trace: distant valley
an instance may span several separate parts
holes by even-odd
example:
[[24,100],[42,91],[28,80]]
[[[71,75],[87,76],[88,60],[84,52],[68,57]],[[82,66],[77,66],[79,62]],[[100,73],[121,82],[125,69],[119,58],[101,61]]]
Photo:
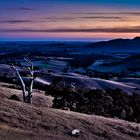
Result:
[[[133,39],[118,39],[107,41],[97,42],[93,43],[85,42],[0,42],[0,61],[1,79],[3,79],[3,76],[7,76],[7,78],[14,76],[9,66],[13,63],[18,67],[26,65],[23,59],[23,57],[27,55],[31,58],[33,63],[36,68],[36,72],[38,79],[43,79],[36,81],[45,83],[50,83],[57,77],[63,77],[69,84],[75,82],[77,87],[94,88],[106,89],[107,88],[120,88],[126,91],[132,92],[135,91],[139,91],[139,87],[137,84],[133,84],[133,82],[129,85],[124,80],[123,83],[118,79],[130,79],[139,78],[140,76],[140,37],[136,37]],[[107,80],[109,81],[104,81],[104,79]]]

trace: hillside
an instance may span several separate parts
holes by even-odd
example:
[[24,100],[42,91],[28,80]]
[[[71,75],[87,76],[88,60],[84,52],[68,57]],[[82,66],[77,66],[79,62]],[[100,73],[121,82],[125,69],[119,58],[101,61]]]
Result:
[[[12,85],[8,85],[6,84],[0,83],[0,138],[2,140],[16,140],[14,139],[23,140],[61,140],[94,140],[92,139],[99,140],[109,140],[107,139],[114,140],[138,140],[140,136],[140,124],[132,123],[116,119],[105,118],[100,116],[88,115],[77,113],[69,111],[58,110],[50,108],[52,104],[52,97],[45,96],[42,91],[36,91],[33,96],[33,104],[31,105],[24,103],[20,101],[16,101],[8,99],[11,95],[16,94],[21,98],[19,90],[11,89]],[[73,137],[68,133],[74,129],[79,129],[81,133],[79,137]]]
[[133,52],[137,53],[135,52],[140,52],[140,37],[136,37],[132,39],[116,39],[108,41],[103,41],[95,43],[91,43],[85,46],[88,47],[89,47],[93,49],[93,51],[97,51],[98,53],[98,51],[102,52],[100,51],[109,52],[129,52],[133,53]]
[[[133,78],[133,82],[131,84],[127,82],[123,81],[124,82],[119,81],[107,80],[99,78],[89,78],[89,77],[78,74],[72,73],[71,72],[71,76],[69,72],[69,76],[67,73],[67,75],[63,75],[63,77],[66,83],[75,83],[76,87],[79,88],[84,88],[82,87],[89,89],[87,88],[92,89],[98,89],[105,90],[109,88],[114,89],[119,88],[126,92],[130,94],[132,94],[132,92],[134,92],[139,93],[140,89],[139,88],[139,83],[137,83],[133,84],[134,80],[135,81]],[[37,79],[37,81],[43,84],[51,83],[54,81],[52,80],[58,77],[62,77],[61,76],[60,74],[53,74],[51,75],[47,75],[44,79],[43,75],[40,79]],[[137,78],[136,81],[138,80]]]
[[[133,92],[139,93],[140,89],[139,88],[139,83],[135,83],[135,80],[138,81],[138,79],[133,79],[133,82],[129,83],[124,81],[122,82],[118,80],[119,81],[107,80],[99,78],[90,78],[87,76],[86,76],[72,72],[63,73],[61,72],[53,73],[48,73],[40,71],[37,71],[38,76],[35,80],[36,85],[39,84],[47,85],[53,82],[53,80],[59,77],[63,77],[65,82],[71,84],[71,83],[75,83],[76,87],[79,88],[83,88],[96,89],[100,89],[105,90],[109,88],[116,89],[114,88],[119,88],[131,94]],[[7,77],[11,77],[15,76],[15,75],[8,65],[1,64],[0,67],[1,75],[0,73],[1,79],[2,82],[4,80],[3,76],[6,75]],[[115,65],[114,67],[116,68]]]

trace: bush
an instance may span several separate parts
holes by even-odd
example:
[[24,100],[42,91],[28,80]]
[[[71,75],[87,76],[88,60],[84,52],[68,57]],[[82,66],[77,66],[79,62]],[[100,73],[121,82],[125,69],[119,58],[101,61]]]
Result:
[[52,95],[54,97],[53,106],[55,108],[61,109],[66,108],[70,109],[69,110],[87,114],[91,114],[100,115],[108,117],[116,117],[122,119],[124,119],[130,121],[140,122],[140,95],[135,93],[134,93],[131,95],[129,95],[125,92],[119,89],[108,89],[105,91],[103,91],[98,89],[92,90],[84,90],[86,89],[81,90],[71,87],[61,87],[52,85],[48,87],[46,91],[46,94]]

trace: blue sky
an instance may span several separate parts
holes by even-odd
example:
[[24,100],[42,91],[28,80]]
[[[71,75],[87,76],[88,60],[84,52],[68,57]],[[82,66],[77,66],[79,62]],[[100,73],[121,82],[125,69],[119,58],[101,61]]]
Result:
[[40,39],[44,40],[55,39],[67,40],[76,39],[85,39],[89,40],[118,38],[118,37],[127,38],[131,38],[135,36],[139,36],[140,32],[140,0],[69,0],[71,1],[65,0],[4,0],[0,2],[0,40],[7,39]]

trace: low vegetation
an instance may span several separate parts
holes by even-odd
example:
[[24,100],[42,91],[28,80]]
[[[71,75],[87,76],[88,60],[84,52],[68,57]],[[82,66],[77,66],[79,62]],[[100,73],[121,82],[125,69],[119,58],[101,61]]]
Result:
[[53,107],[58,109],[62,109],[69,110],[82,113],[89,114],[101,115],[102,116],[114,118],[118,118],[134,122],[136,122],[140,123],[140,95],[135,93],[133,93],[130,95],[120,89],[108,89],[105,91],[97,89],[93,90],[78,89],[72,86],[65,86],[63,82],[61,81],[58,82],[57,79],[52,85],[48,86],[46,90],[46,94],[54,97],[53,103]]

